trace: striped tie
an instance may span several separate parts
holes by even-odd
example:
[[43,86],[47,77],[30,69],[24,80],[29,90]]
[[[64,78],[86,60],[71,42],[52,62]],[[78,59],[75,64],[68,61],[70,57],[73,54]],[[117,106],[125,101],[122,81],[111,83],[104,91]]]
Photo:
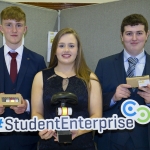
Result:
[[127,76],[129,77],[133,77],[135,74],[135,67],[138,61],[138,59],[136,58],[129,57],[128,60],[129,66],[127,72]]

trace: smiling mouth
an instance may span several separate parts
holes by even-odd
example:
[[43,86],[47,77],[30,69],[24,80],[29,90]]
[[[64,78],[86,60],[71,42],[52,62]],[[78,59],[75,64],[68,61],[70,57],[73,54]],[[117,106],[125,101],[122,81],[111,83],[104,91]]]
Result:
[[72,55],[69,54],[63,54],[62,57],[68,58]]
[[139,43],[130,43],[133,45],[137,45]]

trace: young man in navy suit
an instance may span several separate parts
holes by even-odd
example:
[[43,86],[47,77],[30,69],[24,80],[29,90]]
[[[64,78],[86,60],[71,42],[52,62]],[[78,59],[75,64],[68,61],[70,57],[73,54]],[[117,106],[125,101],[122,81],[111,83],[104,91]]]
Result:
[[[144,87],[140,87],[136,89],[132,89],[131,86],[126,83],[126,78],[129,72],[134,74],[134,76],[150,75],[150,55],[146,53],[144,47],[149,35],[148,27],[148,23],[146,19],[140,14],[133,14],[124,18],[121,25],[121,38],[124,48],[122,52],[105,58],[99,60],[95,72],[99,79],[102,87],[103,97],[103,117],[112,117],[113,114],[117,114],[119,118],[123,116],[120,109],[122,103],[128,99],[132,99],[136,101],[139,105],[143,105],[150,106],[150,84]],[[95,139],[99,150],[150,150],[150,123],[143,125],[139,124],[135,122],[135,128],[131,130],[107,130],[102,134],[96,134]],[[132,67],[128,70],[129,66],[128,59],[130,56],[131,58],[137,60],[134,70]]]
[[[27,29],[26,22],[26,16],[22,9],[18,7],[14,6],[10,6],[1,11],[1,20],[0,31],[5,36],[6,44],[0,48],[0,93],[13,94],[20,93],[22,96],[21,104],[17,106],[4,107],[3,105],[0,105],[0,117],[12,117],[22,119],[30,119],[31,117],[30,109],[31,103],[30,104],[32,82],[34,77],[36,73],[40,71],[46,67],[44,59],[42,56],[26,48],[22,43],[22,36],[26,33]],[[36,150],[38,138],[37,132],[17,132],[13,131],[8,133],[0,133],[0,149],[5,150]],[[11,54],[17,52],[16,60],[17,66],[16,70],[17,76],[13,80],[10,76],[11,64],[12,59]]]

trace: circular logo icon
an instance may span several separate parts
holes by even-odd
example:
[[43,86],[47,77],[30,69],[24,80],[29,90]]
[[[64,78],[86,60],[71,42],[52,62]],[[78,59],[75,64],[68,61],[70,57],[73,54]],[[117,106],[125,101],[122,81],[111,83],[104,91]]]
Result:
[[148,124],[146,123],[150,122],[150,108],[144,105],[139,105],[135,100],[129,99],[125,101],[124,101],[121,106],[121,111],[124,116],[128,118],[132,118],[134,120],[138,123],[141,124]]

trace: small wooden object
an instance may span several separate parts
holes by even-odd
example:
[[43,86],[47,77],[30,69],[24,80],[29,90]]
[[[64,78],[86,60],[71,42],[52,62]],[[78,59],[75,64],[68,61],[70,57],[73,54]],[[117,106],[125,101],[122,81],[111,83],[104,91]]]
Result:
[[[144,75],[146,76],[141,76],[127,77],[126,80],[127,84],[131,85],[132,88],[140,87],[139,84],[139,82],[143,82],[148,80],[149,82],[149,75]],[[147,82],[146,81],[146,83],[147,83]],[[147,84],[146,85],[147,87]]]
[[22,104],[21,103],[21,94],[0,94],[0,105],[2,105],[6,107],[15,106]]

